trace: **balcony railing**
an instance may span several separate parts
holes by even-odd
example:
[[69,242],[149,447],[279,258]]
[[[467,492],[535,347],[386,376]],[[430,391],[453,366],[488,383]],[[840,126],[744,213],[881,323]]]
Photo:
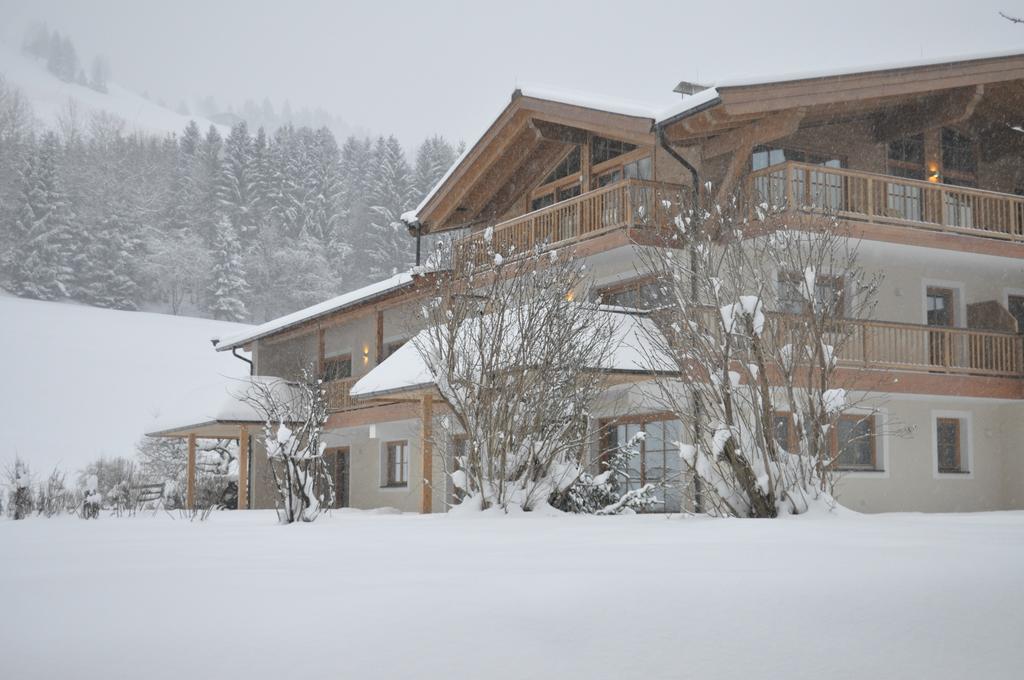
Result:
[[366,406],[365,403],[356,402],[351,398],[350,393],[351,387],[357,382],[358,378],[343,378],[324,383],[328,405],[329,412],[335,412],[347,410],[354,408]]
[[[974,329],[941,327],[891,322],[844,319],[833,323],[837,362],[840,366],[936,373],[1009,377],[1024,377],[1024,336],[1012,333]],[[766,323],[762,335],[770,349],[775,350],[794,340],[793,324],[800,324],[800,317],[771,312],[766,314]],[[718,309],[707,308],[702,323],[712,328],[719,328]]]
[[1024,241],[1024,197],[970,188],[795,162],[787,162],[752,172],[750,180],[752,195],[757,204],[765,203],[773,207],[811,209],[832,212],[838,216],[872,222],[899,224],[942,231],[1018,241]]
[[506,256],[532,251],[537,246],[546,247],[578,241],[620,228],[628,227],[657,229],[667,227],[680,211],[683,186],[636,179],[626,179],[495,225],[487,230],[477,232],[456,243],[455,256],[457,262],[470,262],[477,265],[487,264],[496,252]]

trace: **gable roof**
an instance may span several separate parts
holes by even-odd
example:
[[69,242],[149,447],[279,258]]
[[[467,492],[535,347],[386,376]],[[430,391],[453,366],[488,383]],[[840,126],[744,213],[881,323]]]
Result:
[[653,110],[645,105],[578,93],[537,88],[515,90],[509,103],[476,142],[468,148],[414,210],[405,213],[401,218],[408,224],[419,223],[425,233],[459,228],[479,219],[491,206],[486,202],[515,175],[537,178],[570,149],[570,142],[545,135],[537,125],[545,125],[562,130],[583,130],[637,144],[653,143]]
[[403,272],[389,278],[343,294],[328,300],[267,322],[238,333],[223,336],[213,340],[217,351],[225,351],[243,346],[255,340],[281,332],[320,317],[388,296],[400,290],[411,287],[414,281],[413,272]]

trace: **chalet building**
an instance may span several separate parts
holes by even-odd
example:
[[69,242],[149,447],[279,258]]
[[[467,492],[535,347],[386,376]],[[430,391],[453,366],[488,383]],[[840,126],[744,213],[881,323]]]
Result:
[[[682,82],[663,112],[551,92],[517,90],[489,128],[405,221],[420,235],[457,231],[464,244],[487,235],[500,245],[564,247],[587,261],[590,288],[606,304],[643,308],[650,283],[638,276],[638,250],[654,245],[662,195],[707,183],[723,197],[743,187],[791,210],[812,208],[834,213],[860,242],[860,266],[884,275],[874,319],[863,322],[856,344],[839,361],[878,372],[883,407],[876,417],[835,428],[840,469],[839,501],[860,511],[962,511],[1024,508],[1024,122],[1024,53],[946,62],[705,87]],[[405,375],[395,354],[417,329],[410,324],[427,275],[403,274],[219,341],[217,351],[249,351],[254,375],[292,377],[302,364],[316,364],[328,384],[332,412],[325,429],[341,505],[362,508],[392,506],[405,511],[444,512],[451,497],[441,461],[453,448],[431,443],[432,422],[444,410],[437,391],[423,375]],[[593,456],[606,441],[623,441],[640,429],[646,432],[634,483],[664,483],[661,510],[676,511],[693,505],[673,442],[685,438],[679,423],[656,412],[643,385],[650,378],[639,374],[631,381],[617,381],[594,423]],[[257,418],[234,405],[223,404],[153,432],[160,436],[237,438],[242,444],[240,506],[273,508]],[[780,288],[791,273],[779,271]]]

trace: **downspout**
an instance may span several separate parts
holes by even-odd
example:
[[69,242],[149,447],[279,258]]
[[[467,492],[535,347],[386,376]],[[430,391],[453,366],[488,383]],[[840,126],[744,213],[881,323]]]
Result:
[[[253,373],[253,361],[237,353],[238,349],[236,346],[232,350],[232,355],[236,358],[241,360],[249,364],[249,370],[251,376]],[[212,338],[211,343],[215,349],[220,342],[219,338]]]
[[416,230],[416,250],[415,265],[418,267],[421,263],[421,245],[422,227],[422,223],[417,221]]
[[[659,146],[691,173],[694,194],[695,198],[700,196],[700,177],[696,168],[669,144],[664,132],[664,127],[659,123],[654,123],[654,130]],[[691,303],[696,306],[698,299],[698,285],[696,269],[697,260],[691,239],[689,251],[691,272],[690,289]],[[694,389],[692,397],[694,401],[694,410],[695,416],[692,435],[694,446],[700,439],[701,405],[698,392]],[[694,490],[695,512],[699,513],[703,511],[701,499],[701,484],[699,478],[694,477]],[[694,229],[700,229],[699,212],[694,210]]]

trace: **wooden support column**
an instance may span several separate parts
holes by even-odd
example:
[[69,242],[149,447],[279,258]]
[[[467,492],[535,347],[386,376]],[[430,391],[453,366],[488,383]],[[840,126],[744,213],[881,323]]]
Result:
[[194,509],[195,505],[196,462],[196,435],[193,433],[188,435],[187,444],[187,476],[186,505],[187,509]]
[[432,396],[428,394],[423,396],[421,400],[421,433],[420,440],[422,475],[423,479],[421,490],[421,512],[427,514],[432,512],[432,471],[433,467],[432,454]]
[[247,426],[240,426],[238,463],[238,488],[237,507],[239,510],[248,508],[249,465],[249,450],[250,442]]
[[384,359],[384,346],[383,342],[384,334],[384,316],[383,311],[378,311],[376,314],[376,328],[375,332],[376,348],[376,364],[379,365]]

